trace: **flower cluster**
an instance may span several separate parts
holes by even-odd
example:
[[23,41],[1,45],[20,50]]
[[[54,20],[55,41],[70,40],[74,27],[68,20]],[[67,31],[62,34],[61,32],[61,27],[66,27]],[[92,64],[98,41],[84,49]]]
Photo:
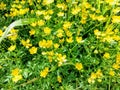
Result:
[[17,82],[22,79],[22,75],[20,74],[21,70],[18,68],[17,68],[13,70],[12,71],[11,75],[13,76],[12,80],[13,82]]
[[120,54],[117,54],[116,58],[116,62],[113,64],[113,68],[118,70],[120,67]]
[[88,79],[88,82],[91,83],[95,83],[96,78],[97,79],[99,83],[100,82],[103,81],[101,79],[103,75],[100,69],[95,73],[93,71]]

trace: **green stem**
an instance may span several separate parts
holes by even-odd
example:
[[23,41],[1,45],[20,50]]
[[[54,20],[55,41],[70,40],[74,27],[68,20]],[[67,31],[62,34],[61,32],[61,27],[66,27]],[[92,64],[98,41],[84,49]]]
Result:
[[100,11],[100,0],[97,0],[97,6]]
[[[113,13],[113,9],[115,8],[115,4],[112,6],[112,7],[109,18],[108,19],[104,29],[105,30],[108,26],[111,20]],[[115,3],[116,3],[117,0],[114,0]]]

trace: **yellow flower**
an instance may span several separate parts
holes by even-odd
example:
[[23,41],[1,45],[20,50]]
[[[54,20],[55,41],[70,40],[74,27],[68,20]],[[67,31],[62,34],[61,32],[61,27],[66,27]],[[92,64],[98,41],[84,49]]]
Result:
[[110,58],[110,54],[106,52],[103,56],[104,58],[109,59]]
[[118,53],[116,57],[116,63],[119,64],[120,64],[120,53]]
[[63,32],[64,32],[62,29],[58,29],[57,34],[56,36],[60,38],[64,37],[63,36]]
[[51,15],[52,13],[53,15],[53,10],[48,10],[47,13]]
[[112,22],[115,23],[120,23],[120,16],[112,16]]
[[46,47],[47,48],[49,48],[53,45],[53,41],[51,40],[47,40]]
[[22,5],[18,5],[17,8],[20,8],[18,9],[22,8]]
[[116,73],[112,70],[110,70],[109,74],[112,76],[116,75],[114,74]]
[[96,73],[92,72],[90,78],[94,79],[98,78],[97,77]]
[[82,14],[82,20],[86,20],[88,15],[86,14]]
[[22,79],[22,75],[20,75],[21,70],[18,68],[17,68],[13,70],[12,71],[11,75],[13,76],[12,79],[13,82],[16,82]]
[[0,36],[2,36],[3,35],[3,31],[1,29],[0,31]]
[[11,45],[8,49],[8,51],[11,51],[15,50],[16,46],[17,45]]
[[48,56],[49,62],[52,62],[52,56]]
[[45,15],[44,18],[46,20],[50,20],[51,18],[51,16],[49,15]]
[[30,40],[28,38],[25,42],[25,40],[21,40],[22,45],[26,47],[27,48],[31,47],[32,45],[31,43],[30,45]]
[[61,32],[57,34],[57,37],[62,38],[63,36],[63,32],[62,34]]
[[45,12],[45,10],[37,10],[36,13],[37,16],[43,15]]
[[40,53],[43,55],[47,55],[47,52],[42,51],[44,52]]
[[92,72],[90,78],[88,78],[88,82],[90,83],[94,83],[96,78],[98,82],[101,82],[102,81],[101,78],[103,75],[100,69],[98,69],[96,73]]
[[6,3],[5,5],[2,1],[0,4],[0,10],[2,10],[6,8]]
[[63,25],[63,29],[67,29],[71,27],[72,23],[68,21],[65,21]]
[[54,2],[54,0],[43,0],[43,4],[42,2],[43,5],[48,5]]
[[90,78],[88,78],[88,82],[90,83],[94,83],[96,78],[97,78],[96,74],[93,72],[92,71]]
[[[28,2],[30,6],[33,5],[33,4],[32,0],[28,0]],[[37,0],[37,1],[38,1],[39,0]]]
[[106,41],[110,43],[113,41],[113,36],[112,38],[109,34],[108,36],[105,36],[102,40],[104,43]]
[[120,65],[116,63],[114,63],[112,67],[117,70],[120,68]]
[[98,15],[96,19],[99,21],[105,21],[106,19],[104,16],[100,15],[99,17]]
[[54,51],[52,50],[53,51],[49,51],[46,53],[50,56],[53,56],[54,55]]
[[66,56],[67,55],[57,54],[56,54],[58,62],[58,66],[60,66],[67,61]]
[[62,9],[63,10],[67,10],[67,5],[63,3],[59,4],[57,4],[57,7]]
[[47,67],[46,66],[44,70],[40,72],[40,76],[44,78],[46,77],[49,71],[49,68]]
[[73,42],[73,38],[71,37],[69,38],[68,38],[65,40],[69,43],[72,43]]
[[101,34],[101,33],[97,28],[96,30],[95,28],[94,33],[96,36],[100,36]]
[[86,19],[81,19],[80,23],[81,22],[83,24],[87,23],[86,22]]
[[17,75],[13,77],[12,80],[12,81],[16,83],[18,81],[22,79],[22,75]]
[[[113,5],[117,3],[117,0],[116,1],[114,0],[105,0],[105,3],[106,1],[109,5]],[[120,0],[118,0],[118,1],[119,1]]]
[[120,8],[118,7],[116,8],[114,8],[113,11],[116,15],[120,10]]
[[61,76],[57,76],[57,80],[60,84],[62,81],[62,80]]
[[43,21],[45,20],[40,20],[37,22],[38,26],[43,26],[45,22]]
[[71,32],[68,30],[66,30],[66,34],[69,38],[70,37],[72,36],[72,32]]
[[55,43],[54,45],[54,49],[55,47],[57,49],[59,46],[59,44]]
[[44,29],[44,33],[47,35],[49,35],[51,33],[51,29],[49,27],[45,27]]
[[14,71],[13,69],[11,75],[15,76],[19,74],[21,70],[19,68],[15,68]]
[[72,12],[70,12],[74,15],[78,14],[80,11],[80,7],[74,7],[76,8],[72,8]]
[[63,43],[65,41],[64,38],[63,39],[59,39],[59,43]]
[[103,75],[101,70],[99,68],[96,73],[96,77],[99,78],[101,78]]
[[34,22],[30,25],[34,27],[37,26],[37,22]]
[[11,10],[9,17],[10,16],[13,17],[18,15],[18,10],[17,9]]
[[2,68],[1,64],[0,66],[0,70]]
[[98,9],[94,12],[99,13],[100,13],[100,9],[99,11]]
[[37,0],[38,3],[42,2],[40,1],[42,0]]
[[13,41],[15,41],[16,40],[18,35],[16,34],[12,34],[14,35],[10,34],[12,35],[8,36],[9,39]]
[[82,37],[76,37],[76,39],[77,43],[81,43],[82,39]]
[[88,83],[94,83],[96,81],[92,78],[88,78]]
[[92,20],[96,20],[98,18],[94,15],[96,14],[89,14],[89,15]]
[[39,47],[46,48],[46,45],[47,41],[45,40],[41,40],[43,41],[39,41]]
[[29,49],[30,54],[36,54],[37,52],[37,48],[35,47],[33,47]]
[[19,9],[18,14],[18,15],[22,15],[26,14],[29,10],[29,8],[24,8],[26,9]]
[[35,34],[35,29],[34,31],[33,29],[29,31],[30,36]]
[[76,63],[75,66],[76,69],[79,70],[83,69],[83,67],[82,63]]
[[10,36],[8,36],[9,39],[15,41],[16,40],[18,35],[17,34],[18,32],[19,31],[13,28],[10,32]]
[[82,4],[86,7],[84,8],[88,8],[87,9],[92,7],[91,4],[87,3],[89,2],[85,2]]
[[46,40],[48,41],[44,40],[41,40],[43,41],[39,41],[39,47],[46,48],[50,48],[51,47],[53,43],[52,40]]
[[114,40],[119,41],[120,40],[120,36],[116,35],[114,35],[113,38]]
[[64,16],[64,12],[60,12],[56,15],[58,15],[58,17],[60,17]]

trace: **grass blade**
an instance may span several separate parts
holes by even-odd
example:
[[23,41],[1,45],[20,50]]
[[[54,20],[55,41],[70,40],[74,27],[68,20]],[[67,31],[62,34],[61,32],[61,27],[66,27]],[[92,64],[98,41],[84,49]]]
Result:
[[15,21],[8,26],[2,36],[1,38],[0,36],[0,43],[1,43],[3,39],[7,37],[7,35],[11,30],[13,28],[17,26],[21,26],[30,24],[36,20],[35,18],[27,18],[25,19],[20,19]]

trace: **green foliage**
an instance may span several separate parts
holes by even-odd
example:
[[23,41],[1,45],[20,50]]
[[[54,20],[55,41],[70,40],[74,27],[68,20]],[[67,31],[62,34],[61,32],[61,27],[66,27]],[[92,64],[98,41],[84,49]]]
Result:
[[120,43],[120,9],[119,7],[120,1],[118,0],[72,0],[16,0],[8,0],[4,1],[0,1],[0,55],[0,89],[3,90],[57,90],[120,90]]

